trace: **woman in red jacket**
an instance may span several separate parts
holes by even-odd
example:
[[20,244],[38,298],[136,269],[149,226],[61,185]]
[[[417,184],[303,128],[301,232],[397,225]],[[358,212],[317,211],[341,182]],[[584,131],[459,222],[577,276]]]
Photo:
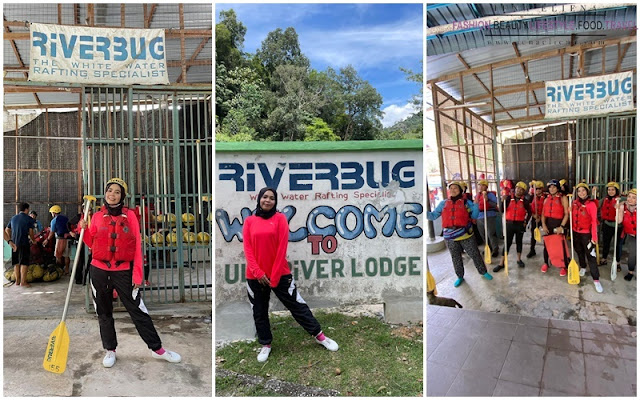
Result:
[[160,339],[139,293],[143,278],[141,238],[139,224],[134,212],[123,206],[128,187],[122,179],[114,178],[107,182],[102,209],[93,215],[89,229],[84,219],[79,222],[80,228],[85,229],[84,242],[92,251],[92,258],[90,270],[90,279],[94,303],[99,320],[100,330],[103,347],[107,352],[103,360],[103,366],[109,368],[115,364],[117,342],[113,316],[113,289],[117,291],[118,295],[131,317],[141,337],[152,351],[151,355],[155,358],[177,363],[181,360],[180,354],[163,349]]
[[586,272],[587,263],[597,292],[602,293],[603,289],[599,279],[599,271],[596,262],[595,246],[598,240],[597,233],[597,203],[590,198],[588,185],[584,183],[579,183],[576,187],[576,193],[577,197],[572,203],[571,210],[574,247],[577,254],[580,267],[579,276],[584,276]]
[[337,343],[323,334],[320,325],[299,293],[289,268],[286,256],[289,237],[289,227],[286,217],[276,209],[277,203],[277,193],[275,189],[269,188],[262,188],[259,193],[255,215],[249,217],[244,221],[243,232],[243,241],[246,260],[246,272],[248,296],[251,303],[259,342],[263,346],[257,358],[258,362],[265,362],[270,354],[272,338],[268,313],[270,294],[271,290],[291,313],[294,318],[308,333],[315,337],[316,342],[322,345],[329,350],[338,351]]

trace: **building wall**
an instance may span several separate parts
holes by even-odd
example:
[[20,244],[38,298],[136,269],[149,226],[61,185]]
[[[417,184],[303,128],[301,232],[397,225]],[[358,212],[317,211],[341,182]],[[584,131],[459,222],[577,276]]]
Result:
[[[378,303],[388,296],[422,296],[423,272],[423,189],[421,141],[411,141],[395,148],[370,142],[344,144],[274,143],[268,148],[261,144],[262,150],[248,148],[230,144],[216,144],[215,237],[216,258],[215,275],[217,305],[237,301],[246,301],[245,276],[245,262],[242,240],[242,223],[256,208],[258,191],[269,185],[278,191],[278,209],[288,217],[290,229],[288,255],[289,265],[305,299],[316,304],[355,304]],[[339,151],[350,146],[353,150]]]

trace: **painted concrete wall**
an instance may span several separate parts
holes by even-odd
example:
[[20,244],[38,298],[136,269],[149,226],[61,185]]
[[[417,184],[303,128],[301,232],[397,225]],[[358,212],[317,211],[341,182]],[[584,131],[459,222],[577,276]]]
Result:
[[[359,142],[332,144],[286,143],[260,144],[262,148],[250,151],[236,144],[216,145],[215,237],[216,263],[215,270],[216,306],[246,300],[245,277],[245,261],[242,242],[242,223],[255,210],[257,194],[262,187],[271,186],[278,190],[278,209],[288,217],[290,229],[288,255],[289,264],[303,296],[313,306],[326,305],[380,303],[386,297],[421,297],[423,284],[423,214],[422,141],[403,142]],[[346,152],[337,149],[353,148]]]

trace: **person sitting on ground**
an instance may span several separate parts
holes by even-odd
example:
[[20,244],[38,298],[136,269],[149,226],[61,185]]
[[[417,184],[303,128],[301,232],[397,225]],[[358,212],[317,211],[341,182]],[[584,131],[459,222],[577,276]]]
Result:
[[595,249],[598,238],[597,235],[597,207],[596,202],[591,199],[589,193],[589,186],[585,183],[579,183],[576,187],[576,199],[572,201],[571,211],[574,248],[578,257],[580,267],[579,276],[584,276],[586,272],[587,263],[597,292],[602,293],[603,289],[599,279],[600,275],[596,262],[596,254]]
[[[500,205],[500,211],[505,213],[506,225],[505,243],[504,244],[507,255],[515,235],[516,240],[517,258],[517,263],[520,268],[526,267],[521,258],[523,243],[523,237],[528,222],[531,217],[531,209],[530,204],[525,197],[527,186],[523,181],[516,183],[515,196],[503,196]],[[493,272],[497,272],[504,268],[505,258],[503,254],[500,264],[493,269]],[[504,202],[506,202],[506,211],[504,208]]]
[[[561,190],[561,186],[558,180],[552,179],[547,184],[549,195],[545,199],[543,203],[542,218],[542,230],[544,235],[555,234],[564,234],[568,231],[569,215],[569,203],[567,197],[562,194]],[[541,268],[542,273],[546,273],[548,269],[549,259],[549,250],[543,240],[544,246],[544,250],[543,255],[544,259],[544,263]],[[565,266],[560,269],[560,276],[566,276],[567,273],[566,266],[568,266],[568,259],[565,251]]]
[[[615,233],[615,226],[616,210],[615,208],[616,202],[620,197],[620,187],[618,183],[613,181],[608,183],[606,187],[607,195],[600,202],[599,208],[600,212],[600,219],[602,222],[602,246],[601,261],[599,265],[606,265],[611,243]],[[617,263],[620,264],[622,244],[619,240],[614,251]],[[622,232],[622,228],[619,224],[618,229],[618,233]]]
[[21,203],[19,207],[20,212],[11,219],[4,231],[4,238],[12,248],[12,262],[16,279],[16,285],[26,288],[31,286],[27,281],[28,266],[30,259],[30,241],[35,243],[35,237],[33,232],[33,228],[35,221],[28,215],[29,211],[29,204],[25,203]]
[[[479,210],[477,222],[479,232],[485,242],[489,245],[492,252],[492,257],[496,257],[499,253],[499,246],[496,232],[497,206],[497,199],[496,192],[492,191],[488,191],[488,180],[480,180],[478,183],[478,192],[475,199],[475,203]],[[488,225],[486,226],[488,238],[484,237],[485,222]]]
[[494,279],[488,272],[479,251],[473,234],[472,219],[476,219],[479,212],[477,206],[472,202],[468,200],[465,201],[462,196],[464,186],[461,182],[455,181],[449,184],[450,198],[440,202],[434,211],[427,213],[428,219],[433,221],[442,216],[443,235],[451,256],[455,272],[458,277],[454,284],[454,287],[459,287],[464,280],[464,267],[462,257],[463,250],[470,256],[473,261],[478,273],[488,280]]
[[622,222],[622,234],[624,237],[624,244],[628,244],[628,272],[624,279],[630,282],[633,278],[636,265],[636,242],[636,233],[637,217],[636,213],[637,209],[637,189],[635,188],[628,192],[626,201],[619,206],[618,222]]

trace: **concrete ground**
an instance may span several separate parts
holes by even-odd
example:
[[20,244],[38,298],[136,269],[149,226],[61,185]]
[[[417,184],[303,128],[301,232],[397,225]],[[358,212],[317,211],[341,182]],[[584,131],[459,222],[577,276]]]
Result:
[[23,288],[13,285],[3,287],[4,314],[3,329],[4,358],[3,363],[3,396],[183,396],[212,397],[212,326],[211,322],[212,306],[211,302],[176,304],[146,304],[165,347],[182,355],[182,362],[174,364],[152,358],[149,350],[139,336],[127,312],[115,312],[118,340],[117,361],[114,367],[107,369],[102,366],[104,351],[101,344],[98,323],[95,314],[85,312],[85,286],[74,285],[67,320],[70,342],[67,367],[63,374],[59,375],[44,371],[42,364],[49,336],[59,323],[68,287],[68,276],[54,282],[33,282],[31,288]]
[[436,306],[427,306],[427,396],[637,396],[636,353],[636,328],[630,326],[540,318]]
[[[507,276],[504,269],[496,274],[491,271],[499,263],[500,258],[494,257],[488,269],[495,279],[488,281],[479,275],[470,258],[464,253],[465,281],[460,287],[456,288],[452,285],[456,279],[449,251],[445,249],[434,253],[429,253],[427,258],[430,270],[436,281],[438,296],[453,298],[468,309],[514,314],[525,316],[608,323],[616,325],[636,325],[637,315],[636,305],[637,293],[637,280],[625,281],[623,277],[627,271],[625,254],[622,259],[622,270],[615,281],[610,281],[610,264],[599,268],[604,293],[596,293],[589,271],[578,285],[568,285],[566,277],[559,277],[559,269],[551,266],[545,275],[539,270],[543,262],[543,249],[541,243],[536,246],[537,255],[530,259],[525,258],[530,246],[526,245],[521,256],[526,268],[518,268],[514,242],[509,255],[509,275]],[[525,236],[525,244],[530,239],[529,232]],[[484,246],[479,246],[482,255]]]

